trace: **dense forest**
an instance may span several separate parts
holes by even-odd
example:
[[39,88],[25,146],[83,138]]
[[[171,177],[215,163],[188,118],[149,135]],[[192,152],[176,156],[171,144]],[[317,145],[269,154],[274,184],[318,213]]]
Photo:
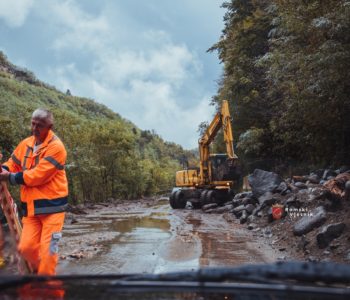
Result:
[[350,62],[350,2],[345,0],[232,0],[222,4],[226,11],[222,36],[208,51],[217,51],[220,60],[223,64],[224,68],[217,95],[213,97],[213,103],[219,105],[222,99],[229,99],[239,157],[249,171],[258,166],[268,169],[275,169],[280,171],[295,170],[302,170],[320,167],[338,166],[350,163],[350,82],[349,78]]
[[[152,195],[170,190],[175,183],[175,172],[180,169],[185,158],[194,164],[196,159],[192,152],[183,150],[181,146],[165,141],[153,131],[141,130],[129,121],[124,119],[104,106],[91,100],[72,96],[69,92],[65,94],[38,80],[32,72],[16,66],[9,62],[4,54],[0,52],[0,149],[6,160],[20,140],[30,135],[30,121],[32,112],[39,107],[44,107],[52,110],[55,118],[54,131],[62,140],[67,148],[68,158],[66,169],[69,181],[70,200],[73,204],[88,201],[102,201],[112,198],[129,199]],[[13,195],[18,195],[15,189]]]

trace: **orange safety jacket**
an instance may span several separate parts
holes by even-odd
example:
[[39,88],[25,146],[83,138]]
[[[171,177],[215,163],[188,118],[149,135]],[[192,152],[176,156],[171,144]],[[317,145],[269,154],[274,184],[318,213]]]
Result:
[[10,172],[9,180],[11,184],[21,184],[20,192],[21,196],[21,205],[25,216],[30,216],[62,212],[66,209],[68,201],[68,185],[65,170],[64,168],[67,154],[64,146],[60,139],[50,130],[44,142],[39,145],[35,153],[33,153],[35,142],[35,137],[33,136],[24,139],[17,147],[12,154],[10,159],[2,166]]

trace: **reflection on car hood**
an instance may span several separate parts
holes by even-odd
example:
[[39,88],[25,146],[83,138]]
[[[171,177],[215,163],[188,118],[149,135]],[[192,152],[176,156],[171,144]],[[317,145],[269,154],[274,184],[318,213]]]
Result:
[[343,265],[326,262],[282,262],[269,265],[249,265],[232,268],[206,268],[190,272],[181,272],[162,274],[130,274],[120,275],[114,274],[92,275],[63,275],[51,277],[43,276],[0,276],[0,299],[47,299],[141,299],[275,299],[350,299],[350,265]]

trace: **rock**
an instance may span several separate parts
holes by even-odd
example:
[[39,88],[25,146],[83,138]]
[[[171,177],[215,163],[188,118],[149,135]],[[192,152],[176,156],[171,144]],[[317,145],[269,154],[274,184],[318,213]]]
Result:
[[218,205],[219,204],[213,203],[209,204],[207,204],[203,206],[202,205],[202,210],[205,210],[203,211],[210,209],[216,208]]
[[233,199],[232,202],[233,207],[237,207],[243,204],[243,198],[238,198],[240,199]]
[[256,215],[255,217],[252,213],[249,217],[248,215],[247,221],[250,223],[253,223],[257,220]]
[[298,193],[299,191],[299,190],[294,184],[290,184],[289,186],[290,190],[294,193]]
[[257,198],[258,198],[267,192],[271,192],[275,190],[280,184],[283,181],[281,177],[277,174],[272,172],[268,172],[260,169],[255,169],[253,173],[254,174],[249,175],[248,178],[249,185],[251,186],[253,195]]
[[318,247],[321,249],[326,248],[332,240],[333,240],[341,235],[346,226],[345,223],[340,222],[342,223],[331,224],[322,228],[321,232],[317,234],[316,238],[317,238]]
[[255,223],[251,223],[247,226],[248,230],[252,230],[258,227],[257,226]]
[[306,182],[307,180],[306,176],[293,176],[292,178],[294,182]]
[[231,207],[225,206],[224,207],[220,207],[216,208],[208,209],[203,212],[207,213],[221,213],[228,212],[232,210],[232,205]]
[[329,195],[329,191],[323,187],[318,186],[310,189],[310,196],[309,201],[312,202],[317,200],[321,200],[327,198],[327,195]]
[[233,206],[231,205],[226,205],[228,206],[219,207],[215,209],[216,213],[222,213],[231,211],[233,208]]
[[287,186],[286,182],[282,181],[278,187],[273,191],[279,193],[282,195],[286,194],[286,193],[288,189],[288,184]]
[[310,242],[310,241],[306,239],[305,235],[302,235],[297,245],[297,249],[305,252],[306,251],[306,247]]
[[328,200],[330,199],[326,199],[322,201],[322,206],[328,211],[336,211],[338,207],[339,208],[340,208],[340,204],[339,206],[338,203],[334,201]]
[[243,193],[239,193],[235,195],[234,199],[242,199],[248,197],[252,197],[253,195],[253,193],[251,192],[241,192]]
[[337,170],[335,171],[339,174],[344,173],[348,171],[349,169],[350,171],[350,167],[345,165],[343,166],[342,166]]
[[263,231],[263,235],[266,237],[271,238],[273,234],[272,233],[271,229],[268,227],[266,227]]
[[249,205],[245,205],[245,209],[247,212],[247,214],[251,215],[253,212],[255,208],[256,207],[252,204],[247,204]]
[[263,215],[264,214],[260,211],[256,211],[258,212],[255,213],[253,214],[259,217],[262,217]]
[[315,184],[319,184],[320,180],[320,177],[315,174],[313,174],[308,176],[307,175],[307,180],[311,183]]
[[248,217],[246,210],[243,210],[242,212],[242,216],[240,218],[240,224],[242,224],[246,223],[247,219],[247,215]]
[[272,192],[267,192],[258,198],[258,199],[261,209],[266,206],[270,206],[276,202],[276,199],[274,198],[274,194],[270,193]]
[[250,204],[255,205],[259,202],[254,198],[249,198],[247,197],[243,199],[242,200],[241,204],[246,205]]
[[305,183],[301,182],[297,182],[293,185],[299,189],[307,189],[307,185]]
[[237,207],[232,210],[232,211],[236,216],[241,215],[242,211],[246,209],[244,205],[241,205]]
[[290,196],[286,201],[285,204],[288,208],[291,207],[300,208],[302,204],[297,198],[296,195],[294,195]]
[[331,177],[336,177],[338,175],[335,171],[327,169],[328,170],[325,170],[323,174],[322,179],[326,179],[329,180],[326,178]]
[[294,224],[293,231],[294,235],[299,236],[300,236],[307,233],[311,231],[315,228],[321,226],[326,220],[326,213],[325,209],[321,206],[310,212],[310,217],[309,215],[305,216],[300,219]]
[[230,203],[223,206],[223,207],[229,210],[232,210],[234,208],[232,204],[233,203]]
[[272,212],[272,208],[271,206],[268,210],[267,217],[268,223],[270,223],[274,221],[274,218]]
[[308,175],[311,176],[315,175],[319,178],[322,178],[325,170],[323,169],[319,169],[314,171],[313,171]]

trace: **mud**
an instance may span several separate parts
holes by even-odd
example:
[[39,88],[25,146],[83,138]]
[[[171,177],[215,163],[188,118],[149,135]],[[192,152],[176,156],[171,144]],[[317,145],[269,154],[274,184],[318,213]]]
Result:
[[60,251],[61,257],[57,270],[59,274],[153,273],[194,270],[200,267],[213,266],[235,266],[248,263],[264,263],[278,260],[280,253],[267,244],[266,240],[258,237],[237,222],[227,222],[223,215],[205,214],[200,210],[185,209],[181,210],[172,210],[166,198],[154,200],[131,201],[120,201],[114,204],[96,205],[92,208],[86,210],[87,214],[79,215],[67,214]]

